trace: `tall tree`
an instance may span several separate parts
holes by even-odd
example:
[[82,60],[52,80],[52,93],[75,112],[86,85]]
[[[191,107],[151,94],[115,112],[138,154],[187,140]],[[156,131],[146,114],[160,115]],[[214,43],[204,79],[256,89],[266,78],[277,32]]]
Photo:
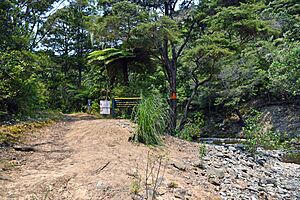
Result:
[[148,10],[152,10],[153,14],[151,19],[147,22],[140,24],[136,29],[135,41],[135,45],[139,43],[145,45],[146,42],[149,49],[151,49],[154,55],[159,59],[164,70],[169,84],[170,102],[170,117],[169,131],[172,135],[175,133],[177,117],[177,78],[178,60],[182,55],[185,48],[191,39],[192,33],[196,26],[197,18],[194,12],[196,8],[194,1],[184,1],[180,3],[177,1],[166,1],[158,2],[145,4]]
[[44,36],[42,32],[42,28],[45,22],[47,17],[47,13],[53,8],[53,4],[58,0],[53,0],[29,1],[23,0],[21,1],[14,0],[10,1],[0,1],[0,29],[1,33],[0,40],[0,50],[12,49],[16,50],[19,49],[23,49],[31,50],[37,47],[38,43]]

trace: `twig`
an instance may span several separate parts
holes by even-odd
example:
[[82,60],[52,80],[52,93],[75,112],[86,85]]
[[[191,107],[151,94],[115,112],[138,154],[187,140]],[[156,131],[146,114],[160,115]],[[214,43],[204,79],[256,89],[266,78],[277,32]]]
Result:
[[103,170],[109,165],[111,161],[108,161],[105,165],[100,168],[99,168],[94,172],[97,174],[101,172]]
[[32,152],[39,151],[35,148],[30,146],[13,146],[13,147],[16,151],[20,151],[29,152],[34,151]]

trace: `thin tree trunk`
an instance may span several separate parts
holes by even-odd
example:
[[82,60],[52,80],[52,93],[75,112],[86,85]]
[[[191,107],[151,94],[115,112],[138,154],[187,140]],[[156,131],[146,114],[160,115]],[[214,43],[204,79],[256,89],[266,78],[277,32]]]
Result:
[[243,118],[239,110],[238,109],[234,109],[235,113],[237,114],[239,118],[239,122],[241,126],[245,126],[245,123]]
[[80,61],[78,64],[78,87],[81,87],[82,77],[82,64]]
[[176,64],[173,65],[169,67],[171,68],[170,75],[170,111],[170,123],[169,130],[170,134],[174,135],[175,133],[176,128],[176,124],[177,118],[176,119],[177,107],[177,103],[176,82],[176,72],[177,72],[176,68]]
[[209,81],[212,77],[211,73],[210,76],[206,79],[200,82],[198,80],[195,74],[195,70],[196,71],[198,67],[192,72],[194,83],[195,81],[195,86],[190,97],[189,97],[187,102],[185,106],[184,113],[184,115],[180,123],[179,129],[180,131],[183,130],[184,127],[187,121],[187,118],[189,110],[190,105],[193,99],[196,94],[199,87],[200,86],[204,84]]
[[183,130],[185,125],[187,121],[188,111],[189,111],[189,107],[194,97],[195,96],[199,86],[198,83],[194,88],[190,97],[189,97],[187,102],[185,106],[184,113],[183,117],[180,123],[179,129],[180,131]]
[[128,86],[129,84],[128,69],[128,64],[126,60],[123,64],[123,69],[122,67],[123,73],[123,75],[124,85]]

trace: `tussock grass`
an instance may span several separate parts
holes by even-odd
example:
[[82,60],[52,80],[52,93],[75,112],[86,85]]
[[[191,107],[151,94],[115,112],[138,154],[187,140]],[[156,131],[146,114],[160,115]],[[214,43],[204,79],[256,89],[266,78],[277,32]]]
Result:
[[134,140],[148,145],[156,145],[161,144],[161,140],[160,135],[164,133],[168,120],[168,106],[166,102],[161,98],[157,96],[143,98],[141,102],[135,109],[133,113],[134,118],[134,122],[137,124],[137,128],[136,132],[134,136]]

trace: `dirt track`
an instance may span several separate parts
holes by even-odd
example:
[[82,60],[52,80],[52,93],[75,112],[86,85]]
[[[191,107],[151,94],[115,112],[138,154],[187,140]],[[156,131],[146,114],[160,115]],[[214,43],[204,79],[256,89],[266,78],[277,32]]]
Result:
[[[147,154],[150,148],[143,145],[133,144],[127,140],[132,134],[130,130],[129,122],[125,120],[95,119],[89,117],[85,115],[72,115],[68,121],[62,122],[42,130],[32,135],[27,143],[35,147],[37,151],[22,154],[23,163],[7,171],[0,172],[0,199],[7,199],[123,199],[132,199],[131,189],[134,181],[133,173],[139,173],[143,180],[147,163]],[[200,184],[196,186],[189,185],[188,180],[193,175],[186,171],[175,168],[172,164],[180,159],[198,160],[197,146],[192,144],[166,137],[165,141],[166,146],[150,150],[156,154],[167,155],[167,163],[162,185],[160,189],[160,199],[175,199],[176,190],[166,186],[171,183],[176,183],[176,188],[183,188],[189,191],[189,199],[219,199],[210,192],[214,187],[207,185],[205,191]],[[143,193],[143,182],[138,192]]]

